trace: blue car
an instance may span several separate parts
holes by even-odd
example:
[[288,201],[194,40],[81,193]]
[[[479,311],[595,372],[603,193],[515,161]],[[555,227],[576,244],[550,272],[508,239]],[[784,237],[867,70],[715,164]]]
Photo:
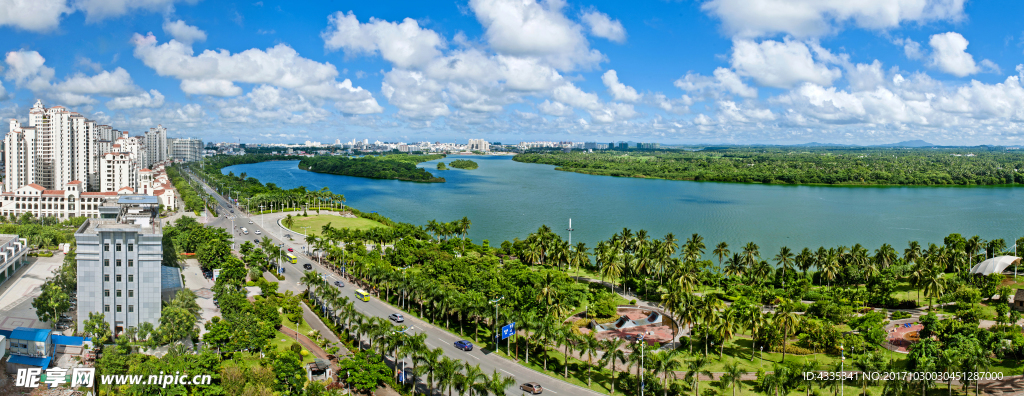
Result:
[[454,343],[455,346],[459,349],[465,351],[472,351],[473,349],[473,345],[469,341],[463,340],[459,340]]

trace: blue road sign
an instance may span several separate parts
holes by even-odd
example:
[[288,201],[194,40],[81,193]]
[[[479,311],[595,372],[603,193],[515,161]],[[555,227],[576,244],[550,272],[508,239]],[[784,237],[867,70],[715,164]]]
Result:
[[506,325],[501,328],[501,339],[506,339],[511,336],[515,334],[515,322]]

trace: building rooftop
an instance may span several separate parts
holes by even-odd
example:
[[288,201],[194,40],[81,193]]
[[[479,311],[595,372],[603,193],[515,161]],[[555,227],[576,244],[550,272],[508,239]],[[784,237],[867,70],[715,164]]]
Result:
[[173,289],[182,289],[183,287],[180,269],[175,267],[165,266],[161,266],[161,286],[162,290]]
[[133,204],[142,205],[158,205],[159,201],[157,197],[153,196],[143,195],[123,195],[118,197],[118,205],[129,205]]
[[41,329],[21,327],[18,327],[13,330],[10,338],[13,340],[26,340],[38,342],[45,342],[51,331],[47,329]]

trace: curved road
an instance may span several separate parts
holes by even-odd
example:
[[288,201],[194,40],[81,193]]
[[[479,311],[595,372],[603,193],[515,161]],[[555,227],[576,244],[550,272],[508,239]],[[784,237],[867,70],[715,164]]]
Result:
[[[460,340],[458,336],[415,317],[375,298],[366,303],[352,298],[357,311],[365,315],[385,318],[392,313],[400,312],[406,319],[404,324],[410,326],[409,332],[413,334],[427,333],[426,343],[431,349],[439,347],[450,357],[459,359],[470,365],[479,365],[483,372],[489,374],[496,370],[516,379],[516,385],[506,390],[506,395],[523,395],[518,385],[527,382],[536,382],[544,386],[544,394],[569,395],[601,395],[601,394],[530,369],[502,357],[487,353],[477,346],[470,352],[465,352],[454,347],[454,342]],[[300,247],[305,245],[300,238],[295,243],[281,237],[289,232],[278,225],[276,220],[265,219],[261,214],[252,218],[245,217],[240,209],[229,204],[226,199],[204,183],[201,183],[208,193],[216,198],[220,216],[209,221],[207,225],[220,227],[230,231],[235,243],[258,240],[265,236],[271,238],[275,243],[284,245],[300,252]],[[299,281],[305,271],[301,266],[306,263],[312,264],[315,271],[319,272],[333,285],[334,281],[341,280],[337,275],[298,253],[298,264],[285,263],[285,280],[280,283],[280,290],[304,291],[305,287]],[[240,236],[238,231],[232,231],[232,227],[247,227],[249,234]],[[411,374],[411,361],[405,360],[409,368],[407,375]],[[255,235],[258,229],[262,235]]]

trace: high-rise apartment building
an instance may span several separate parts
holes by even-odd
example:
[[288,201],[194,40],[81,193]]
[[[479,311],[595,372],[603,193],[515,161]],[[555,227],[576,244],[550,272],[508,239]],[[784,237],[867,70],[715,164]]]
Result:
[[168,147],[167,130],[161,124],[156,127],[151,129],[145,133],[143,141],[145,149],[140,158],[140,167],[145,168],[151,168],[154,164],[163,162],[169,159],[168,154]]
[[115,335],[145,322],[158,326],[161,313],[161,299],[171,296],[182,287],[180,273],[175,267],[162,267],[162,230],[157,210],[159,204],[156,196],[124,195],[119,197],[116,203],[106,202],[100,208],[100,218],[89,218],[75,233],[77,245],[77,264],[78,328],[83,329],[90,313],[102,313]]
[[484,139],[469,139],[468,148],[470,151],[489,152],[489,142]]
[[167,138],[169,159],[185,162],[195,162],[202,159],[204,150],[202,140],[191,138]]

